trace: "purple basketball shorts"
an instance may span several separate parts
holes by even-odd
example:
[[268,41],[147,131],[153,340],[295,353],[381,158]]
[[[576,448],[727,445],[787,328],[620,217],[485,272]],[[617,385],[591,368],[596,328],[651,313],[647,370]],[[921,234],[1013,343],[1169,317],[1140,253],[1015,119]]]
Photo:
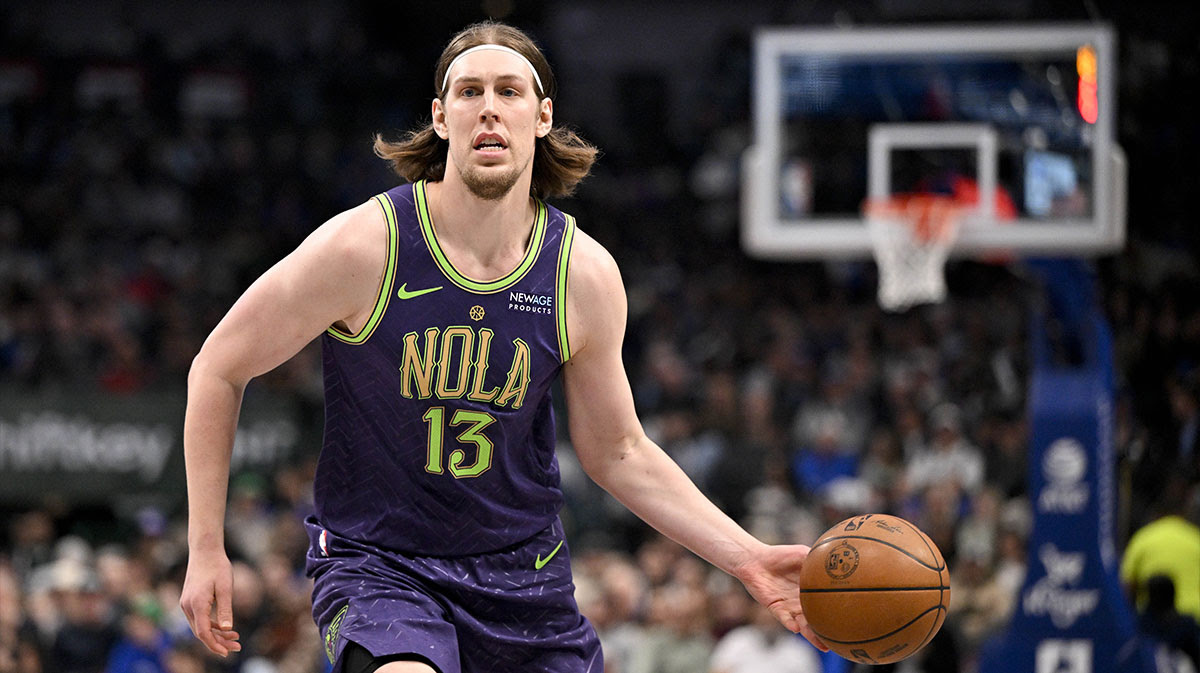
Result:
[[542,532],[518,544],[485,554],[451,558],[415,556],[385,550],[335,535],[310,517],[306,524],[310,542],[306,573],[314,579],[313,614],[335,673],[341,672],[341,655],[347,641],[357,642],[374,656],[409,655],[432,662],[441,673],[603,673],[603,662],[596,631],[578,611],[562,525],[557,520]]

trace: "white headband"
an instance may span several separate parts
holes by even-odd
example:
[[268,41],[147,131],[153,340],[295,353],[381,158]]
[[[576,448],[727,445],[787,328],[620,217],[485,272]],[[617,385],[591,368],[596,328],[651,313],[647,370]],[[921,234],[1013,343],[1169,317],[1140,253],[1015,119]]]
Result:
[[450,73],[456,63],[465,56],[474,52],[485,50],[495,50],[509,53],[518,57],[528,66],[537,85],[539,93],[546,93],[538,74],[532,63],[523,55],[514,49],[505,46],[492,44],[482,44],[463,51],[452,60],[446,70],[441,87],[442,92],[445,92],[448,82]]

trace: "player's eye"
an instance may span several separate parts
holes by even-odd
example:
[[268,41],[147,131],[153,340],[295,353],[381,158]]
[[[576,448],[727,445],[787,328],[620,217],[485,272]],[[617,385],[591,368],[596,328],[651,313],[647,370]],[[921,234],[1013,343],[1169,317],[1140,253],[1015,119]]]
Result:
[[509,97],[519,97],[520,93],[516,90],[512,88],[506,88],[500,93],[504,96]]
[[460,96],[465,97],[474,97],[478,92],[475,88],[471,87],[467,87],[460,92]]

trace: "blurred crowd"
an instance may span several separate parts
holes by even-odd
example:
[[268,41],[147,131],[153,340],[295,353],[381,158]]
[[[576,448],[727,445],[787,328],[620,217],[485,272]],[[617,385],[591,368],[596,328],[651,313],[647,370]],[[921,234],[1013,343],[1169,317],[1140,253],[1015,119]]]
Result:
[[[944,631],[907,670],[970,671],[980,645],[1008,621],[1023,577],[1031,515],[1026,492],[1028,315],[1037,290],[1008,268],[973,262],[952,263],[948,302],[891,315],[876,306],[874,269],[870,263],[769,263],[747,260],[736,243],[737,154],[746,137],[746,44],[734,41],[714,68],[711,89],[727,93],[697,107],[694,146],[649,146],[632,127],[627,138],[591,137],[608,152],[576,197],[562,203],[620,262],[631,302],[625,360],[646,430],[717,503],[767,542],[810,542],[840,518],[865,511],[889,511],[920,525],[945,553],[954,578],[953,601]],[[98,390],[115,396],[179,388],[203,339],[244,288],[323,220],[389,187],[394,179],[369,150],[370,136],[382,123],[404,128],[413,121],[396,92],[425,91],[429,59],[415,68],[352,32],[313,32],[285,53],[238,39],[180,54],[152,39],[130,41],[116,59],[60,50],[9,25],[0,61],[0,390]],[[244,653],[224,661],[205,654],[189,635],[177,602],[187,559],[183,513],[148,509],[129,516],[74,511],[67,502],[0,509],[0,673],[170,672],[309,673],[329,667],[308,611],[309,585],[302,572],[314,447],[279,474],[235,474],[230,493],[228,544],[235,566],[235,617]],[[586,479],[564,435],[560,453],[580,607],[601,632],[610,673],[804,672],[849,670],[776,627],[735,583],[653,533]],[[1151,497],[1163,473],[1183,475],[1182,509],[1200,500],[1200,305],[1194,234],[1138,216],[1135,187],[1128,249],[1096,265],[1102,298],[1114,328],[1119,391],[1115,416],[1119,481],[1118,544],[1155,515]],[[319,361],[311,347],[269,376],[265,383],[287,394],[320,398]],[[1138,171],[1138,138],[1122,138]]]
[[322,671],[323,650],[309,613],[309,583],[297,569],[304,556],[306,540],[297,517],[312,512],[304,490],[289,486],[311,477],[298,468],[279,472],[272,485],[256,475],[242,475],[231,487],[228,535],[236,589],[234,608],[244,648],[237,660],[218,660],[193,638],[178,603],[187,562],[186,531],[179,521],[149,508],[96,543],[96,527],[77,522],[75,531],[61,531],[62,521],[44,509],[33,509],[10,519],[7,550],[0,560],[0,671],[26,673],[63,671],[129,673],[249,673]]

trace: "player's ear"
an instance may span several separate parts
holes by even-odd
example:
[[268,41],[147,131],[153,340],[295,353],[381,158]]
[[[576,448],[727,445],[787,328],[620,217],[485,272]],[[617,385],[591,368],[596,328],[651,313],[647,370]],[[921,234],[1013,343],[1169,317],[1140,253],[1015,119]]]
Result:
[[549,133],[552,128],[553,120],[553,104],[551,98],[547,97],[541,100],[538,118],[535,131],[537,137],[544,137]]
[[435,132],[442,140],[448,140],[449,135],[444,106],[439,98],[433,98],[431,109],[432,125]]

